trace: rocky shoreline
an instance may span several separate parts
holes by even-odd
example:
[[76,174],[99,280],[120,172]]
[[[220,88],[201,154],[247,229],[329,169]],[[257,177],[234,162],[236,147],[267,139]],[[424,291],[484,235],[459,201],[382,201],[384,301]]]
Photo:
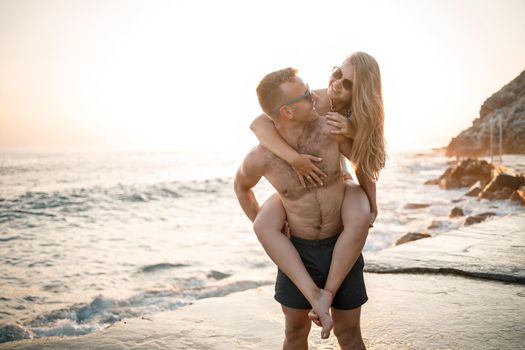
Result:
[[[454,162],[436,179],[427,180],[424,185],[437,185],[445,190],[458,189],[464,188],[466,190],[462,197],[475,197],[478,201],[485,200],[507,200],[516,205],[525,207],[525,175],[511,168],[496,164],[492,164],[485,160],[468,158],[460,161]],[[493,211],[488,211],[471,215],[466,215],[463,207],[458,203],[462,201],[462,198],[451,201],[455,204],[450,210],[448,216],[450,220],[465,217],[461,226],[467,226],[485,221],[487,218],[497,215]],[[399,237],[395,244],[397,245],[420,239],[432,237],[432,235],[426,232],[409,232]],[[404,208],[417,210],[431,206],[427,203],[407,203]],[[431,229],[438,227],[440,223],[435,219],[426,228]]]
[[[479,117],[474,120],[471,127],[463,131],[453,138],[447,146],[435,151],[443,151],[447,157],[458,157],[456,161],[452,162],[446,171],[436,179],[426,181],[425,185],[437,185],[446,190],[465,188],[465,192],[462,197],[475,197],[479,200],[509,200],[518,205],[525,206],[525,176],[518,171],[501,165],[491,163],[479,158],[485,156],[503,155],[525,155],[525,69],[514,79],[484,101],[480,109]],[[491,210],[473,215],[466,215],[464,209],[459,204],[451,208],[448,217],[451,219],[465,216],[462,226],[479,223],[496,214]],[[407,232],[396,241],[395,245],[433,236],[425,232]],[[430,205],[425,203],[407,203],[405,209],[420,209]],[[434,219],[427,228],[432,229],[439,227],[440,223]],[[471,157],[466,159],[458,159],[461,157]],[[464,199],[460,198],[455,201],[460,202]]]
[[[525,69],[514,79],[484,101],[480,109],[479,117],[474,120],[471,127],[463,131],[451,140],[449,144],[442,149],[447,157],[472,157],[454,162],[439,178],[426,181],[425,185],[437,185],[446,190],[463,188],[467,189],[463,196],[476,197],[479,201],[483,199],[492,200],[509,200],[521,206],[525,205],[525,176],[517,171],[478,158],[484,156],[490,156],[504,154],[525,154]],[[465,216],[464,226],[479,223],[496,214],[490,211],[468,216],[460,205],[451,208],[449,218],[456,218]],[[395,244],[400,244],[419,239],[431,237],[427,232],[409,232],[398,239]],[[431,229],[440,226],[438,222],[433,221],[427,228]],[[409,203],[412,209],[418,209],[416,203]]]
[[500,145],[500,134],[501,136],[501,150],[503,154],[525,154],[525,71],[523,71],[517,77],[487,99],[480,108],[479,117],[474,120],[471,127],[463,131],[458,135],[452,139],[446,149],[446,156],[471,157],[479,157],[485,155],[498,154]]
[[[525,206],[525,175],[521,174],[516,171],[500,165],[495,165],[483,160],[469,158],[458,162],[454,165],[450,167],[437,179],[428,181],[424,184],[431,184],[438,185],[445,190],[457,188],[469,188],[465,195],[466,196],[478,197],[478,201],[483,198],[491,200],[505,200],[509,199]],[[459,215],[457,211],[455,215]]]

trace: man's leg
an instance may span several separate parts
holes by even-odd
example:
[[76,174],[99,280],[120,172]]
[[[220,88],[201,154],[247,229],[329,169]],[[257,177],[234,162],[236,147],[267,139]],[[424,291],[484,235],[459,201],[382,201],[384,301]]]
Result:
[[368,198],[362,188],[355,183],[350,183],[346,182],[345,194],[341,210],[342,219],[344,228],[335,245],[332,257],[332,261],[326,283],[324,289],[330,292],[335,296],[341,284],[352,268],[360,255],[367,238],[369,228],[370,208]]
[[314,282],[305,267],[297,250],[286,236],[281,232],[286,216],[285,211],[279,196],[275,194],[264,203],[259,212],[254,223],[254,230],[261,244],[268,255],[279,268],[297,287],[312,306],[313,310],[319,315],[319,319],[323,328],[322,335],[323,339],[328,338],[333,324],[329,311],[333,295],[319,288]]
[[360,322],[361,307],[349,310],[340,310],[333,308],[331,310],[334,323],[334,333],[340,345],[342,350],[364,350],[366,349],[361,335]]
[[289,308],[285,306],[281,306],[285,317],[285,338],[283,346],[283,350],[308,350],[308,337],[311,326],[311,322],[308,316],[308,310],[304,310]]

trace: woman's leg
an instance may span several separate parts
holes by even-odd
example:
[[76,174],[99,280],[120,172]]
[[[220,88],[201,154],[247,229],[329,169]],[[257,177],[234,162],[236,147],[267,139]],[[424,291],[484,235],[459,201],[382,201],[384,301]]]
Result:
[[335,295],[341,284],[352,268],[360,255],[367,238],[370,222],[370,207],[368,198],[362,188],[357,183],[347,180],[346,185],[344,198],[341,210],[342,220],[344,227],[343,231],[337,240],[334,248],[328,277],[325,285],[325,289]]
[[279,268],[296,286],[303,294],[312,306],[314,311],[320,315],[320,320],[323,327],[322,337],[328,337],[329,333],[332,328],[333,323],[329,313],[331,298],[327,298],[327,293],[316,286],[304,265],[296,249],[288,238],[281,231],[286,218],[286,214],[280,198],[278,194],[274,194],[262,206],[254,222],[254,230],[261,244],[268,255]]

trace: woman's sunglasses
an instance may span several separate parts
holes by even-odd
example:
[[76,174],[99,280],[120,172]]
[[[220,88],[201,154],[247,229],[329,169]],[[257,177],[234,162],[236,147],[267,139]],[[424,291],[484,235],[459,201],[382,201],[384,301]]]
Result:
[[[337,66],[334,66],[332,73],[332,77],[336,80],[340,80],[343,76],[342,70]],[[346,78],[344,78],[342,82],[342,85],[345,90],[350,91],[351,91],[353,86],[353,82],[350,80]]]

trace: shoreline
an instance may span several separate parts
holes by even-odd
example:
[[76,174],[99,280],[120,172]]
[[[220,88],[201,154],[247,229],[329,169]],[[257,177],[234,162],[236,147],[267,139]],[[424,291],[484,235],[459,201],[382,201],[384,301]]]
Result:
[[525,246],[520,245],[519,241],[525,243],[525,238],[523,232],[525,225],[525,213],[521,213],[490,220],[476,225],[466,226],[432,237],[417,240],[379,251],[368,255],[365,267],[365,272],[382,273],[418,273],[460,275],[485,280],[492,280],[506,283],[525,284]]
[[[448,265],[438,265],[448,258],[450,263],[454,258],[454,254],[462,254],[469,251],[478,239],[486,240],[487,237],[470,237],[470,244],[465,244],[467,237],[461,237],[461,230],[466,230],[467,236],[470,235],[473,228],[494,226],[489,231],[495,232],[502,227],[500,220],[506,217],[505,211],[500,210],[496,216],[486,221],[483,226],[463,226],[458,229],[453,226],[463,220],[463,218],[450,220],[449,216],[437,216],[436,211],[432,212],[424,208],[429,207],[433,207],[434,203],[430,201],[422,209],[418,208],[419,202],[416,203],[415,208],[402,208],[407,212],[406,216],[412,215],[417,216],[434,215],[435,222],[439,223],[449,221],[449,230],[440,232],[439,230],[431,231],[433,235],[427,239],[423,239],[412,243],[396,247],[391,246],[377,250],[372,250],[364,253],[366,263],[365,272],[375,274],[385,275],[387,277],[395,275],[417,275],[428,276],[443,275],[451,277],[459,277],[457,276],[469,277],[483,281],[487,279],[498,280],[503,282],[521,284],[525,284],[525,276],[512,274],[512,271],[503,271],[501,265],[494,270],[485,270],[482,265],[488,257],[482,255],[472,256],[470,260],[479,259],[479,264],[472,269],[472,263],[465,260],[461,261],[456,261],[456,264]],[[116,320],[130,320],[127,315],[138,315],[119,310],[115,314],[114,310],[108,309],[108,314],[112,314],[112,322],[116,322],[105,328],[98,327],[99,330],[88,334],[100,334],[100,332],[110,328],[123,321]],[[46,334],[79,334],[76,327],[82,327],[87,324],[81,323],[76,323],[73,318],[70,324],[61,324],[57,323],[58,332]],[[525,156],[521,155],[509,155],[504,157],[503,165],[519,169],[516,165],[525,167]],[[444,207],[455,205],[461,200],[463,189],[455,193],[461,199],[454,199],[449,202],[442,199],[438,205]],[[465,212],[471,214],[477,214],[475,207],[477,202],[465,198],[466,205],[472,204]],[[449,252],[453,252],[453,254],[444,254],[443,248],[435,252],[437,254],[425,255],[434,250],[435,245],[448,246]],[[2,327],[0,330],[0,338],[5,337],[9,329]],[[484,200],[485,211],[491,205],[502,205],[496,201],[492,204]],[[153,313],[144,313],[142,318],[156,317],[156,311]],[[509,259],[507,255],[501,255],[505,258],[498,257],[504,262],[507,260],[518,261],[516,258]],[[97,301],[99,297],[95,297],[92,301],[87,303],[85,307],[90,307],[91,303]],[[522,209],[517,206],[518,214],[511,214],[514,216],[520,216]],[[82,337],[88,335],[77,335],[72,337],[67,337],[64,339],[73,339],[77,337]],[[32,341],[38,341],[41,339],[54,339],[52,338],[38,337]],[[75,311],[73,307],[66,307],[67,311]],[[23,337],[15,335],[10,338],[20,339]],[[518,234],[512,239],[517,240],[521,239]],[[11,344],[11,341],[6,343],[0,343],[0,347],[5,344]],[[403,254],[390,254],[393,252],[403,252]],[[219,295],[221,297],[227,297],[227,293]],[[53,320],[48,322],[54,328]],[[445,190],[436,188],[435,191],[447,191]],[[494,242],[487,245],[491,249]],[[512,246],[511,244],[502,248],[506,249]],[[185,310],[187,306],[183,306],[180,310]],[[21,325],[19,331],[25,328]],[[440,211],[444,214],[447,209]],[[455,249],[460,246],[464,248],[461,249]],[[426,260],[427,264],[420,264]],[[488,254],[492,253],[489,248]],[[252,286],[250,290],[256,288]],[[172,312],[168,310],[162,312]],[[416,158],[421,155],[415,155]],[[10,323],[4,323],[5,326]],[[30,328],[31,332],[35,330]],[[230,294],[234,290],[230,290]],[[508,230],[512,231],[509,227]]]
[[[407,274],[386,274],[366,273],[365,278],[368,288],[370,299],[362,308],[362,330],[364,342],[369,350],[388,349],[443,349],[447,348],[468,349],[515,349],[521,344],[522,336],[521,326],[525,318],[514,310],[525,307],[522,286],[455,276]],[[234,350],[239,349],[276,349],[282,346],[284,320],[278,304],[273,300],[273,287],[268,286],[247,291],[234,293],[224,298],[209,298],[177,310],[119,322],[97,333],[75,337],[54,337],[19,341],[0,345],[2,350],[65,349],[175,349],[179,350],[202,349]],[[309,342],[309,349],[338,349],[337,341],[333,333],[327,341],[320,338],[320,328],[312,326]],[[496,305],[493,309],[482,307],[481,302]]]
[[[523,334],[521,325],[525,323],[525,316],[515,310],[525,309],[525,287],[521,284],[437,273],[383,273],[365,272],[369,300],[362,308],[362,329],[365,343],[369,349],[441,349],[446,348],[513,349],[522,344]],[[145,317],[120,321],[102,331],[82,336],[42,338],[0,344],[0,349],[153,349],[272,349],[281,347],[283,335],[283,318],[278,303],[273,300],[273,286],[265,286],[220,297],[214,297],[200,300],[186,307]],[[392,266],[409,266],[431,264],[440,267],[461,263],[475,271],[485,269],[499,269],[503,266],[520,274],[525,274],[525,237],[518,229],[525,221],[525,213],[496,219],[455,231],[443,238],[437,237],[406,243],[365,256],[366,266],[379,266],[386,261]],[[320,340],[319,328],[313,326],[309,340],[311,349],[338,349],[334,334],[326,341]],[[503,265],[497,262],[503,252],[508,252]]]

